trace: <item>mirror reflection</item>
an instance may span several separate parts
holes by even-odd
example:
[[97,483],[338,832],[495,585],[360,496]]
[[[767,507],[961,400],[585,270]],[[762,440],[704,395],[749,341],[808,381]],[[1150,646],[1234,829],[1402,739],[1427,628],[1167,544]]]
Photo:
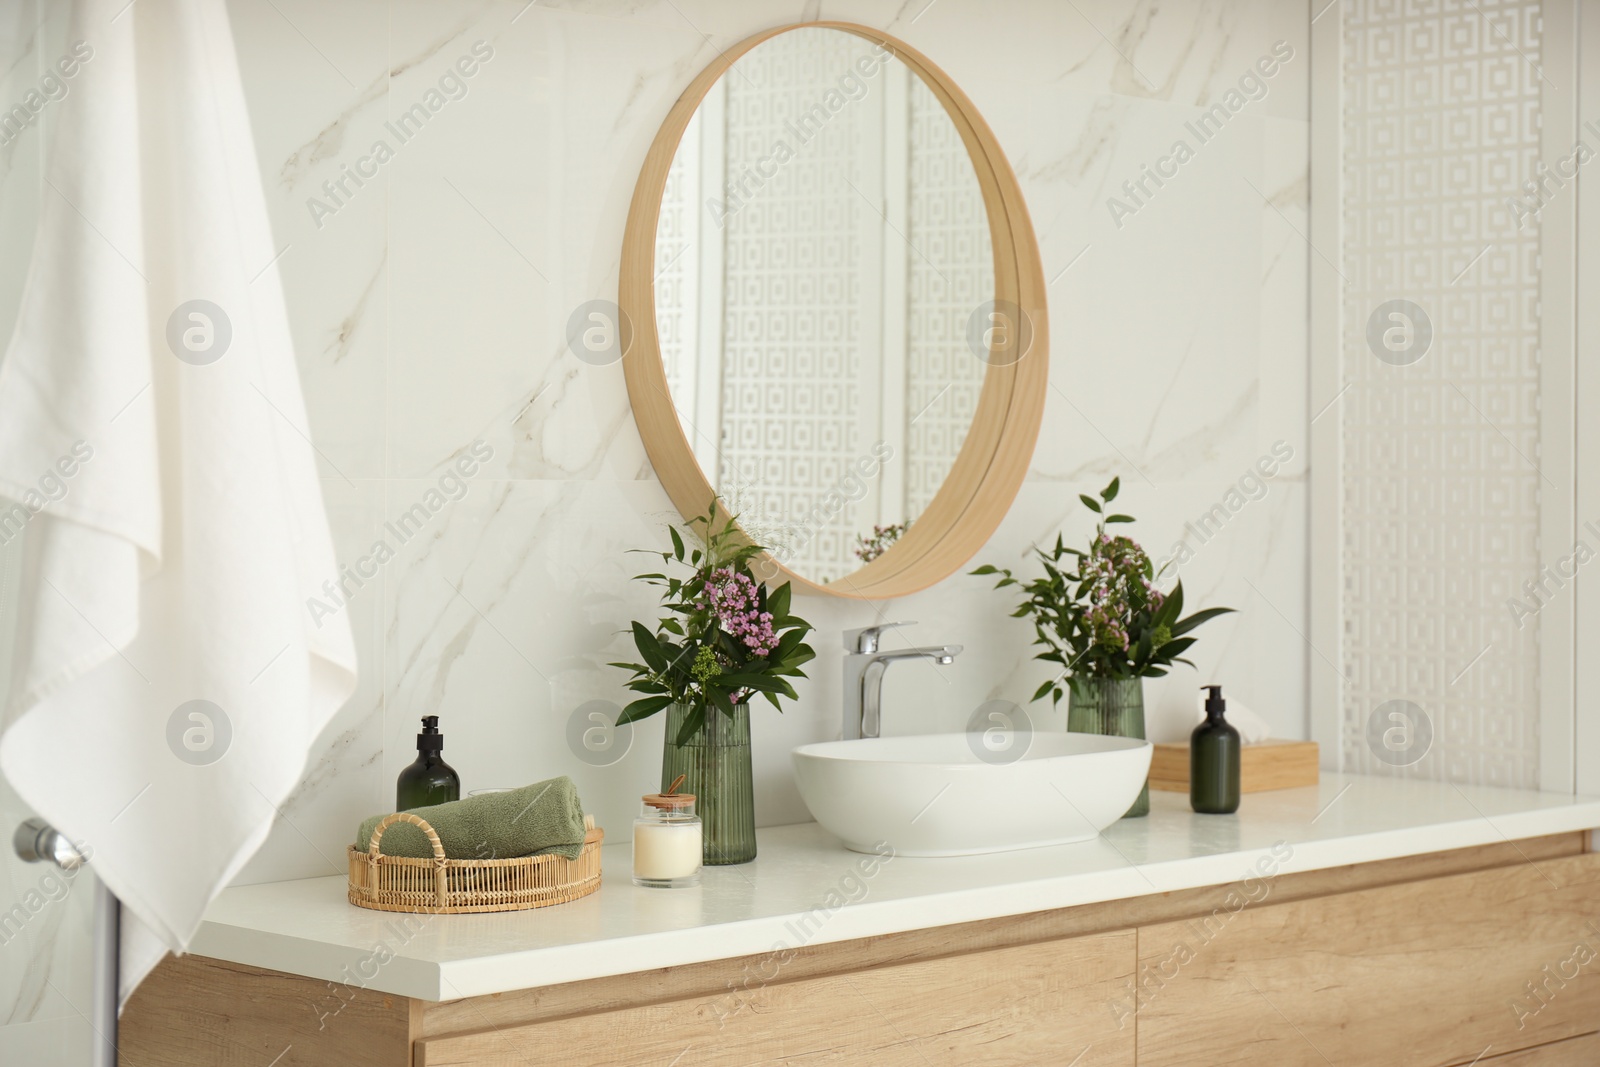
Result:
[[747,531],[796,573],[817,582],[840,581],[891,545],[930,506],[966,438],[987,366],[982,337],[968,338],[981,307],[994,299],[993,253],[982,188],[959,131],[931,87],[881,45],[841,30],[811,27],[780,34],[742,56],[704,98],[675,153],[661,205],[655,251],[655,316],[672,401],[701,469]]

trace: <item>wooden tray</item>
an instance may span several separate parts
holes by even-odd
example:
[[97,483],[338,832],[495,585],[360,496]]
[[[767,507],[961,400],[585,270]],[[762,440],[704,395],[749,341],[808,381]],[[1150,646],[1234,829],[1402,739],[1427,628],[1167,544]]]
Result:
[[[356,906],[383,911],[436,914],[454,914],[522,910],[564,903],[591,894],[600,887],[602,830],[594,825],[593,815],[585,815],[586,837],[578,858],[571,860],[555,855],[479,860],[448,859],[436,832],[422,817],[405,811],[387,815],[374,830],[365,853],[349,846],[348,901]],[[432,859],[380,855],[379,842],[386,829],[397,822],[408,822],[421,828],[435,852]]]
[[[1319,782],[1319,749],[1316,742],[1270,739],[1241,747],[1241,793],[1250,793],[1315,785]],[[1189,743],[1157,743],[1154,748],[1149,775],[1150,789],[1187,793],[1189,789],[1190,753]]]

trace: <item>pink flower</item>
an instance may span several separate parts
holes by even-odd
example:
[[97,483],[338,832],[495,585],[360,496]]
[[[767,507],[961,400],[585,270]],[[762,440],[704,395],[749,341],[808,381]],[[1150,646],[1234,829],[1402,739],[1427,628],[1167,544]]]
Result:
[[1158,611],[1164,597],[1144,575],[1149,565],[1148,557],[1140,546],[1130,538],[1101,533],[1091,544],[1091,552],[1084,561],[1082,573],[1084,582],[1088,587],[1090,606],[1086,616],[1098,645],[1125,652],[1130,644],[1129,627],[1139,598]]
[[778,646],[778,638],[772,627],[772,613],[759,611],[759,593],[754,579],[727,566],[714,571],[704,587],[706,597],[722,630],[741,642],[754,656],[765,657]]

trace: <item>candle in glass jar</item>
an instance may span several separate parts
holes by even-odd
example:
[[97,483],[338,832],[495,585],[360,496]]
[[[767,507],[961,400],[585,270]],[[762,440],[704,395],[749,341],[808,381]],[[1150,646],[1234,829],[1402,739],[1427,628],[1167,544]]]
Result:
[[634,872],[641,877],[656,879],[668,879],[688,877],[698,872],[702,862],[701,823],[697,820],[690,821],[664,820],[657,822],[645,822],[640,825],[634,836]]
[[642,796],[641,812],[633,827],[633,879],[636,885],[653,888],[676,888],[698,885],[703,856],[702,822],[695,813],[695,796],[675,793],[679,782],[675,782],[666,793]]

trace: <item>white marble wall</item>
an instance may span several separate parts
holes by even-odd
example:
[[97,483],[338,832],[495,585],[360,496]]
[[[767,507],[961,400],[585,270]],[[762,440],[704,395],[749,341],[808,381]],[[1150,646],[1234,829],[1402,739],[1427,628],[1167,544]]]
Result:
[[[1088,530],[1077,496],[1120,474],[1135,533],[1159,557],[1280,439],[1295,459],[1182,568],[1191,601],[1241,609],[1202,631],[1197,667],[1147,687],[1156,737],[1182,735],[1193,687],[1218,680],[1288,737],[1306,733],[1305,614],[1307,4],[1288,0],[1166,5],[1107,0],[775,2],[771,0],[339,0],[232,0],[235,29],[332,522],[342,557],[352,562],[477,439],[493,447],[493,460],[350,604],[364,673],[358,695],[339,716],[245,881],[341,873],[341,852],[359,817],[391,807],[394,776],[411,758],[418,715],[442,714],[449,758],[472,789],[570,773],[615,840],[626,835],[638,794],[657,785],[660,723],[642,724],[627,756],[607,767],[586,766],[567,747],[567,717],[586,699],[623,701],[622,674],[604,663],[629,656],[628,621],[653,618],[650,593],[627,582],[641,564],[626,548],[662,545],[673,510],[651,471],[632,420],[620,366],[590,367],[565,351],[566,318],[581,301],[615,297],[623,223],[640,163],[667,108],[716,51],[763,27],[816,18],[858,21],[901,36],[949,71],[990,121],[1021,177],[1051,282],[1052,389],[1029,481],[979,561],[1021,564],[1031,544]],[[820,655],[797,704],[757,715],[757,810],[764,825],[807,818],[789,773],[789,748],[838,733],[840,630],[880,620],[920,619],[916,637],[967,646],[952,668],[903,664],[888,675],[887,731],[958,729],[985,699],[1026,700],[1043,676],[1007,597],[964,575],[899,603],[805,600]],[[316,221],[306,205],[479,40],[495,51],[454,99],[335,213]],[[1281,39],[1294,57],[1135,214],[1115,224],[1106,200],[1171,146]],[[1040,725],[1060,727],[1065,712],[1034,706]]]
[[[1294,461],[1183,568],[1192,601],[1242,609],[1204,631],[1194,671],[1148,686],[1156,736],[1181,735],[1191,687],[1218,680],[1287,736],[1304,736],[1306,719],[1305,601],[1307,5],[1273,0],[1170,6],[1048,0],[818,3],[710,0],[506,2],[235,0],[233,12],[310,407],[340,551],[353,559],[475,439],[495,449],[486,470],[352,602],[364,673],[360,693],[328,733],[303,786],[245,880],[334,873],[356,818],[387,807],[421,714],[442,714],[449,757],[471,789],[569,772],[612,835],[625,835],[639,793],[656,785],[661,726],[646,722],[625,758],[603,769],[578,762],[565,740],[568,715],[586,699],[620,700],[628,621],[652,618],[651,596],[626,580],[640,565],[625,549],[663,544],[672,509],[643,456],[619,366],[589,367],[564,350],[565,321],[578,302],[615,296],[624,215],[648,143],[677,94],[718,49],[768,25],[839,18],[888,29],[927,53],[962,85],[995,128],[1023,182],[1052,284],[1052,391],[1030,479],[982,559],[1017,564],[1032,543],[1087,530],[1077,495],[1121,474],[1137,534],[1159,555],[1280,439],[1294,448]],[[789,773],[788,749],[838,732],[840,630],[880,619],[919,619],[918,637],[966,644],[954,667],[902,666],[888,677],[888,730],[957,729],[986,698],[1024,701],[1043,676],[1007,600],[978,579],[959,577],[898,603],[805,602],[821,654],[798,704],[757,718],[757,816],[767,825],[807,818]],[[460,100],[451,102],[336,214],[315,225],[306,202],[480,39],[495,49]],[[1106,199],[1166,151],[1280,39],[1295,55],[1144,207],[1115,226]],[[1060,726],[1065,713],[1035,706],[1041,724]]]

